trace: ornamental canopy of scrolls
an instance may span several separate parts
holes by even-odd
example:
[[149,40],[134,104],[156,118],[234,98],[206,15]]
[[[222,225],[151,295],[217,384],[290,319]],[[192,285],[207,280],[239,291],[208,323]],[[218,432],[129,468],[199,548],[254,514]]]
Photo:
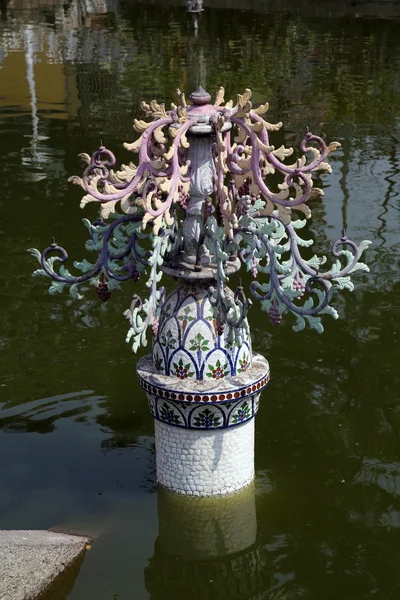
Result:
[[[344,235],[333,244],[331,265],[323,270],[327,257],[307,254],[308,258],[302,256],[301,249],[311,247],[314,240],[301,238],[299,233],[311,216],[310,200],[320,198],[324,192],[313,184],[313,173],[332,172],[327,160],[329,154],[341,146],[336,142],[326,143],[322,138],[307,132],[301,143],[299,156],[293,160],[294,150],[282,145],[275,149],[268,137],[281,128],[283,123],[272,124],[265,119],[268,103],[252,108],[250,89],[237,96],[236,104],[224,101],[224,88],[219,88],[214,105],[208,104],[208,119],[214,130],[214,192],[204,203],[203,228],[205,246],[214,258],[216,285],[210,292],[217,321],[221,331],[225,323],[233,324],[240,336],[249,304],[241,288],[232,296],[224,292],[227,280],[226,267],[229,256],[235,252],[254,279],[249,290],[269,315],[272,325],[279,325],[285,312],[293,314],[296,319],[293,329],[298,332],[308,324],[319,332],[323,331],[320,315],[327,314],[337,318],[339,313],[330,305],[332,288],[354,290],[350,275],[357,270],[369,271],[359,258],[371,242],[365,240],[358,245]],[[90,234],[86,249],[97,254],[96,262],[75,261],[74,266],[82,274],[74,275],[65,267],[68,253],[54,242],[42,252],[30,249],[42,267],[33,274],[51,278],[50,293],[55,294],[68,288],[73,297],[81,298],[86,284],[95,286],[102,300],[108,300],[113,290],[119,289],[123,281],[135,281],[146,272],[150,295],[144,302],[135,294],[130,308],[124,313],[130,324],[127,340],[132,342],[134,352],[147,342],[147,328],[157,330],[162,305],[165,299],[165,289],[159,286],[164,261],[173,266],[179,261],[183,245],[182,220],[190,192],[192,166],[190,162],[188,133],[198,122],[197,106],[186,103],[184,94],[178,90],[178,104],[168,109],[154,100],[141,106],[148,120],[134,120],[134,128],[140,135],[136,141],[124,144],[126,149],[138,155],[138,160],[114,169],[116,161],[112,152],[102,145],[92,156],[81,154],[87,165],[82,178],[74,176],[69,180],[86,190],[81,202],[82,209],[89,203],[99,204],[100,215],[95,221],[83,220]],[[146,250],[145,239],[151,241],[152,251]]]

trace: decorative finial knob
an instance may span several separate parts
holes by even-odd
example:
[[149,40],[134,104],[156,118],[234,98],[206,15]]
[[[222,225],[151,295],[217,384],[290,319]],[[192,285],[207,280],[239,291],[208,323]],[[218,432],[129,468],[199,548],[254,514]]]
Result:
[[209,93],[205,91],[203,87],[199,86],[189,97],[193,104],[198,105],[205,105],[210,103],[211,101],[211,97]]

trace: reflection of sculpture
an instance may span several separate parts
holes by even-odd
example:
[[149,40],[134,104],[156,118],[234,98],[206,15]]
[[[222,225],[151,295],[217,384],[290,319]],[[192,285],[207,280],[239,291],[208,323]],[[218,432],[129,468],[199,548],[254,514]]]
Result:
[[247,599],[260,597],[270,586],[271,575],[266,566],[262,548],[257,546],[257,529],[254,488],[250,487],[246,490],[225,498],[185,498],[160,489],[158,499],[159,535],[155,545],[154,555],[145,571],[146,587],[152,600],[164,599],[167,589],[169,597],[194,600],[198,598],[223,599],[235,600],[236,598]]
[[203,0],[187,0],[187,11],[193,13],[198,12],[202,12],[203,10]]
[[225,498],[188,498],[170,492],[160,487],[158,493],[159,541],[160,547],[165,554],[183,557],[189,560],[200,560],[240,553],[256,543],[256,513],[254,487],[250,485],[247,489]]
[[[252,352],[247,313],[250,303],[241,284],[233,292],[227,285],[229,277],[243,265],[254,279],[249,290],[269,316],[272,326],[279,325],[285,312],[296,316],[295,332],[302,330],[307,324],[322,333],[321,315],[339,316],[330,304],[332,288],[353,290],[350,274],[367,266],[358,260],[370,242],[362,242],[359,247],[344,235],[331,250],[335,259],[330,269],[320,271],[326,257],[303,257],[299,249],[313,244],[298,235],[307,221],[293,218],[297,212],[308,218],[312,217],[308,202],[324,193],[313,185],[312,173],[331,170],[325,158],[340,145],[334,142],[328,145],[319,137],[307,133],[300,147],[302,153],[292,165],[285,162],[294,149],[270,145],[269,133],[279,130],[283,123],[271,124],[263,118],[268,109],[267,103],[253,110],[250,90],[225,104],[223,87],[218,91],[215,103],[201,86],[190,97],[191,105],[187,105],[184,94],[178,91],[179,103],[169,110],[155,101],[141,105],[149,121],[135,120],[135,128],[142,136],[125,148],[138,154],[138,164],[131,162],[114,172],[115,156],[102,145],[93,156],[81,155],[88,165],[82,177],[71,178],[86,191],[80,206],[95,202],[101,206],[99,219],[84,222],[91,236],[86,248],[97,253],[97,261],[73,263],[82,274],[74,277],[64,265],[69,255],[54,242],[45,251],[30,250],[42,266],[35,274],[51,278],[50,293],[57,293],[68,287],[72,296],[80,299],[83,283],[94,285],[103,301],[126,280],[136,281],[147,269],[150,295],[143,303],[135,294],[126,315],[130,325],[127,337],[135,352],[147,343],[147,330],[152,328],[154,353],[140,360],[137,367],[140,385],[146,390],[155,425],[158,480],[167,487],[189,495],[210,495],[231,493],[249,484],[254,476],[254,417],[258,409],[260,393],[270,379],[268,362]],[[159,283],[164,272],[181,281],[168,298]]]

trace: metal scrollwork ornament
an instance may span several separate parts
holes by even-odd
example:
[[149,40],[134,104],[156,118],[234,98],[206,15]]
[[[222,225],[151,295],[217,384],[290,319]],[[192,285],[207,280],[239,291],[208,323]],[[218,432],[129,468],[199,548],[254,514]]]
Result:
[[[313,173],[332,172],[327,157],[341,145],[332,141],[328,146],[322,138],[307,132],[300,146],[300,155],[293,161],[293,148],[271,146],[269,136],[281,128],[282,123],[272,124],[265,119],[268,103],[252,108],[250,89],[237,96],[236,104],[224,101],[224,90],[221,86],[212,105],[210,95],[200,88],[190,96],[191,103],[187,104],[183,93],[178,90],[178,104],[168,109],[154,100],[141,106],[148,120],[134,120],[134,128],[141,136],[132,143],[123,145],[139,157],[116,170],[114,154],[102,145],[92,156],[80,154],[87,166],[82,177],[71,177],[70,181],[84,188],[81,208],[92,202],[99,205],[99,217],[94,221],[83,220],[90,236],[85,249],[96,254],[96,261],[74,261],[74,267],[82,274],[73,276],[66,266],[68,253],[54,242],[42,252],[35,249],[28,250],[41,264],[33,275],[51,278],[49,292],[53,294],[68,288],[73,297],[79,299],[86,284],[96,287],[100,298],[105,301],[125,281],[136,281],[142,273],[148,276],[149,297],[143,302],[135,293],[130,307],[125,313],[130,325],[127,338],[135,352],[146,343],[146,333],[149,327],[156,333],[161,309],[165,296],[164,287],[158,287],[164,271],[186,279],[199,277],[209,281],[209,295],[220,332],[226,323],[237,329],[239,337],[250,303],[240,285],[234,295],[224,293],[228,276],[242,264],[254,279],[250,286],[250,292],[268,314],[272,325],[279,325],[285,313],[291,313],[297,318],[293,330],[300,331],[308,324],[319,332],[323,331],[321,315],[339,316],[330,303],[333,290],[354,290],[351,275],[358,270],[368,271],[368,266],[359,260],[371,242],[365,240],[358,245],[343,235],[332,247],[332,265],[324,271],[326,256],[303,257],[300,249],[312,247],[313,241],[301,238],[300,233],[311,216],[309,200],[323,196],[323,191],[313,185]],[[280,174],[280,183],[274,186],[270,183],[272,174],[275,182]]]

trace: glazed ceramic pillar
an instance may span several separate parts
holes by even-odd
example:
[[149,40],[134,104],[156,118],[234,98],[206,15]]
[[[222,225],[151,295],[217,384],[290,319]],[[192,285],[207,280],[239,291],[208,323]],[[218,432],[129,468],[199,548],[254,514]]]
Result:
[[209,295],[209,282],[191,283],[182,281],[166,300],[162,310],[158,332],[153,343],[153,354],[140,360],[137,367],[139,383],[147,393],[150,412],[154,418],[156,451],[157,479],[164,487],[186,495],[209,496],[229,494],[248,486],[254,478],[254,418],[258,409],[261,391],[269,380],[268,362],[262,356],[253,354],[246,321],[243,331],[243,341],[239,344],[232,327],[225,326],[223,333],[219,335]]

